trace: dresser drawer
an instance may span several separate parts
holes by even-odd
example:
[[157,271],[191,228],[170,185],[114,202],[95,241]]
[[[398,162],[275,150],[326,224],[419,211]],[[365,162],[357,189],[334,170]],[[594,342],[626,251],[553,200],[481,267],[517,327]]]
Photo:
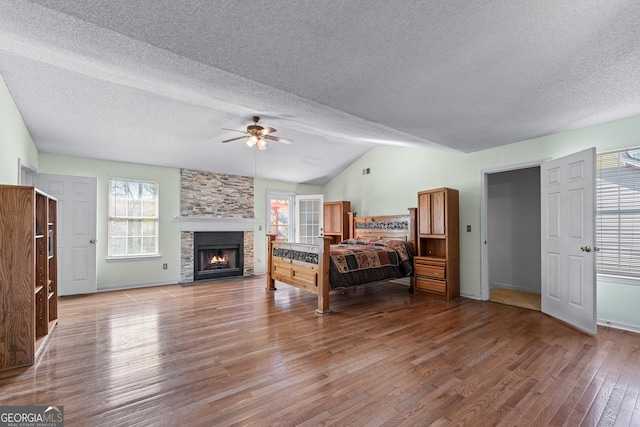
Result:
[[440,262],[436,261],[415,259],[415,272],[416,276],[426,276],[441,279],[446,279],[446,262],[444,261]]
[[422,277],[416,276],[415,281],[415,285],[416,289],[421,290],[440,293],[445,294],[446,292],[446,281],[433,279]]

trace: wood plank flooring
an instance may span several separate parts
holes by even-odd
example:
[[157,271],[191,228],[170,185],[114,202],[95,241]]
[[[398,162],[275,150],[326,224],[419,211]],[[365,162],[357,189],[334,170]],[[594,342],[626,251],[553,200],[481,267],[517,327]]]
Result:
[[498,288],[490,291],[490,301],[534,310],[541,311],[541,298],[540,294],[536,294],[510,289]]
[[60,298],[59,323],[33,367],[0,372],[0,405],[64,405],[66,426],[387,426],[501,425],[516,426],[640,425],[640,335],[600,326],[596,337],[583,334],[539,312],[505,305],[462,298],[449,303],[431,299],[423,294],[409,295],[405,286],[387,282],[331,294],[333,314],[322,318],[314,314],[315,302],[312,295],[280,283],[275,293],[266,293],[264,275],[247,279],[184,288],[177,285]]

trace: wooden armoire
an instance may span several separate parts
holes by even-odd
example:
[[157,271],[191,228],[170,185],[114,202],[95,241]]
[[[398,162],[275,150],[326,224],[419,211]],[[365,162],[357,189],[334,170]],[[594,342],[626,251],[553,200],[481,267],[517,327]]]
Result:
[[448,301],[460,297],[459,204],[459,195],[457,190],[449,188],[440,188],[432,190],[420,191],[418,195],[417,234],[417,253],[414,259],[414,273],[413,288],[417,291],[426,292],[434,296]]
[[323,227],[324,225],[323,235],[326,237],[331,237],[331,244],[336,244],[348,238],[349,238],[349,213],[351,209],[351,203],[347,201],[324,202]]

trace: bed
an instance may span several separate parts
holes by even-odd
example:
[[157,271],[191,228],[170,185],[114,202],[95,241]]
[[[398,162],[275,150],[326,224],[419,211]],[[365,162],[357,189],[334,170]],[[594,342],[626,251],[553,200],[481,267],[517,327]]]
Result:
[[357,217],[353,213],[349,214],[350,233],[349,238],[339,244],[331,244],[331,238],[325,236],[318,245],[314,245],[276,241],[275,235],[268,235],[267,278],[267,291],[276,291],[275,281],[291,285],[317,295],[317,304],[316,313],[321,315],[330,314],[330,291],[353,286],[359,286],[390,279],[412,275],[416,238],[416,208],[410,208],[408,214],[379,216]]

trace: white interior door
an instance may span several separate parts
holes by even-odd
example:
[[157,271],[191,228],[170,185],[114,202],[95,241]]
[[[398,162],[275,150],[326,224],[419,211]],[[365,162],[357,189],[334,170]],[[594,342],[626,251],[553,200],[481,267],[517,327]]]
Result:
[[323,232],[323,195],[296,195],[295,199],[297,216],[296,229],[297,242],[308,244],[318,244],[319,237]]
[[542,230],[541,291],[541,311],[591,334],[596,333],[596,280],[594,247],[595,243],[595,147],[565,157],[546,162],[541,165],[541,226]]
[[58,287],[59,295],[71,295],[97,292],[96,250],[97,200],[97,178],[46,174],[37,174],[38,187],[58,200]]

